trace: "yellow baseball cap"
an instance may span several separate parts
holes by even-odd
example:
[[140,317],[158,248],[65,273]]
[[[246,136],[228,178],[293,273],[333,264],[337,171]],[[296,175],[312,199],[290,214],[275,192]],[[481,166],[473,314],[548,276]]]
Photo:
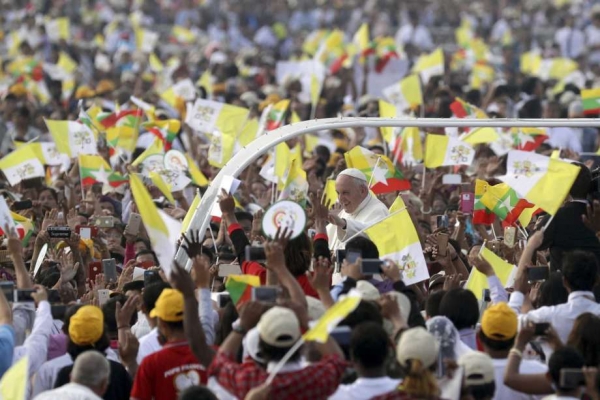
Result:
[[69,325],[69,335],[70,339],[74,344],[82,346],[94,344],[101,338],[104,331],[104,317],[101,309],[95,306],[87,305],[82,307],[71,317]]
[[84,85],[79,87],[76,91],[75,96],[76,99],[80,99],[94,97],[96,93],[95,92],[95,91],[88,86]]
[[493,340],[500,340],[502,341],[511,339],[516,336],[518,327],[518,321],[516,313],[505,303],[504,302],[493,305],[484,311],[481,322],[481,329],[485,336]]
[[183,320],[184,316],[184,299],[182,293],[174,289],[164,289],[155,304],[154,309],[149,313],[150,317],[156,317],[168,322],[178,322]]

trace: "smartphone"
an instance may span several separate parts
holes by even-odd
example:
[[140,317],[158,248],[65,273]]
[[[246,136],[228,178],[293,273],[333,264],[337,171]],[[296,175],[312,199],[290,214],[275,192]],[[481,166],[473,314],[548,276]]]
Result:
[[110,290],[108,289],[100,289],[97,291],[98,295],[98,303],[100,307],[107,303],[110,297]]
[[474,202],[475,198],[473,193],[461,193],[460,202],[460,211],[465,214],[472,214],[472,213],[474,209]]
[[516,227],[512,226],[507,226],[504,230],[504,240],[503,238],[504,244],[505,244],[509,247],[512,248],[515,246],[516,242]]
[[102,262],[102,269],[104,276],[105,282],[117,282],[118,276],[117,277],[116,264],[116,260],[113,258],[109,259],[103,259]]
[[245,251],[245,261],[265,262],[266,260],[266,256],[263,247],[260,247],[246,246]]
[[148,270],[144,271],[144,286],[145,288],[152,284],[153,283],[158,282],[160,279],[160,275],[159,277],[158,271],[152,270]]
[[338,263],[341,265],[346,257],[346,250],[342,249],[337,249],[336,252],[336,263]]
[[449,220],[447,215],[438,215],[437,217],[436,215],[436,220],[437,228],[448,228],[449,224]]
[[218,268],[218,276],[221,277],[225,277],[231,275],[237,275],[242,274],[242,272],[239,264],[220,264]]
[[48,301],[50,304],[57,303],[61,303],[62,301],[60,296],[58,290],[52,289],[48,289],[50,290],[47,290],[48,297]]
[[462,182],[462,178],[460,174],[446,174],[442,176],[442,184],[447,185],[460,185]]
[[343,325],[345,326],[338,326],[331,331],[330,336],[341,346],[350,346],[351,328],[348,326]]
[[217,304],[218,308],[224,308],[227,304],[227,303],[231,302],[231,298],[229,294],[227,293],[221,293],[217,295]]
[[260,301],[270,303],[275,303],[278,297],[280,289],[278,286],[263,286],[261,287],[252,287],[252,295],[251,299],[254,301]]
[[96,218],[95,223],[96,226],[102,228],[110,228],[114,227],[114,218],[111,216],[104,216]]
[[53,226],[47,228],[47,232],[49,237],[52,238],[67,239],[70,237],[71,233],[71,229],[67,226]]
[[483,293],[482,295],[484,302],[491,302],[490,289],[483,289]]
[[14,302],[15,298],[15,294],[14,292],[15,286],[14,282],[4,281],[6,282],[0,282],[0,288],[5,297],[8,302]]
[[98,231],[98,227],[94,226],[82,226],[78,225],[77,227],[76,225],[76,233],[80,235],[81,239],[85,239],[89,240],[95,238],[97,235]]
[[360,270],[361,274],[366,275],[372,275],[381,273],[381,268],[384,262],[382,260],[376,259],[363,259],[362,261]]
[[546,266],[542,266],[540,267],[532,267],[528,268],[527,272],[528,276],[528,281],[531,282],[546,281],[549,277],[549,268]]
[[438,253],[439,255],[444,257],[447,255],[448,247],[448,242],[449,238],[448,234],[444,233],[438,233],[436,237],[438,248]]
[[535,325],[534,323],[535,335],[538,336],[543,336],[545,335],[547,330],[550,328],[550,323],[536,323]]
[[26,210],[32,208],[32,201],[30,200],[24,200],[22,201],[17,201],[12,204],[12,210],[17,211]]
[[560,375],[559,386],[564,389],[575,389],[581,386],[585,386],[585,379],[583,373],[581,369],[567,368],[562,368],[560,371]]
[[93,287],[96,277],[98,274],[102,273],[102,265],[100,261],[93,261],[88,264],[88,279],[90,282],[90,286]]
[[141,222],[142,222],[140,214],[135,213],[131,213],[128,223],[125,228],[124,233],[132,235],[136,235],[139,233]]
[[33,302],[35,301],[32,295],[37,291],[34,289],[17,289],[15,293],[15,302]]

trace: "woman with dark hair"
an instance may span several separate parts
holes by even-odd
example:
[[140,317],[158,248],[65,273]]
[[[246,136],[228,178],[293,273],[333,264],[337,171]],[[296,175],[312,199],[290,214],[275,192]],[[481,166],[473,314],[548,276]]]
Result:
[[58,209],[58,195],[55,190],[51,188],[45,187],[40,191],[38,196],[38,200],[44,210]]
[[584,313],[576,319],[572,330],[567,341],[567,346],[570,346],[578,350],[583,356],[585,360],[585,365],[591,367],[598,367],[600,364],[600,335],[597,333],[600,332],[600,317],[597,316],[590,313]]
[[568,297],[568,293],[563,284],[563,280],[561,272],[552,272],[547,280],[542,283],[538,292],[537,298],[535,299],[534,306],[538,308],[545,306],[552,306],[567,303]]

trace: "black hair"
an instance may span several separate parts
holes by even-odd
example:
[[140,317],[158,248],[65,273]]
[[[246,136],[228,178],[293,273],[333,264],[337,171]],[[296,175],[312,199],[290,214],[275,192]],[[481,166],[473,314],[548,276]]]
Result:
[[[171,330],[177,330],[182,331],[184,328],[184,321],[183,319],[180,321],[168,321],[162,320],[169,328]],[[183,311],[181,314],[183,315]]]
[[444,290],[439,290],[441,291],[434,292],[429,295],[426,302],[425,308],[427,317],[430,318],[440,315],[440,308],[441,302],[444,296],[447,292]]
[[563,275],[571,290],[574,291],[591,291],[595,285],[597,277],[597,272],[598,270],[596,257],[592,253],[579,250],[576,250],[565,254],[562,267]]
[[479,319],[479,307],[477,299],[473,293],[469,290],[458,288],[448,291],[442,298],[439,309],[439,314],[448,318],[452,321],[457,330],[474,327]]
[[[107,332],[110,336],[117,333],[116,308],[116,304],[119,303],[123,306],[127,300],[129,298],[123,294],[117,294],[109,299],[102,307],[106,329]],[[137,313],[133,313],[130,322],[130,326],[134,325],[137,321]]]
[[223,313],[219,321],[218,328],[215,335],[215,345],[220,346],[225,340],[232,330],[232,323],[238,319],[239,315],[235,306],[230,300],[223,309]]
[[477,107],[481,107],[482,97],[481,91],[477,89],[470,89],[465,95],[465,101]]
[[[277,362],[281,360],[289,351],[293,346],[285,347],[277,347],[270,345],[263,341],[263,339],[259,337],[259,344],[258,348],[261,356],[267,363],[272,361]],[[289,362],[298,361],[302,354],[302,346],[300,346],[289,359]]]
[[478,385],[474,385],[468,386],[467,390],[475,400],[482,400],[486,399],[493,398],[496,390],[495,380],[491,382],[484,384]]
[[186,389],[179,394],[178,400],[218,400],[218,397],[208,388],[204,386],[191,386]]
[[389,350],[389,341],[387,333],[381,324],[369,321],[358,325],[352,330],[350,340],[350,353],[353,361],[368,369],[382,367],[386,360]]
[[56,202],[58,202],[58,195],[55,189],[48,187],[41,187],[38,193],[38,198],[44,192],[48,191]]
[[153,258],[156,264],[156,266],[159,266],[160,264],[156,254],[153,250],[147,249],[141,249],[135,256],[135,258],[142,255],[152,255]]
[[498,340],[487,337],[481,328],[478,333],[478,336],[482,344],[486,347],[494,351],[506,351],[510,350],[513,346],[516,338],[516,336],[507,340]]
[[152,283],[145,287],[142,296],[142,301],[144,306],[147,313],[154,309],[156,302],[160,296],[163,290],[171,287],[169,284],[161,280]]
[[379,307],[376,303],[368,301],[362,300],[354,311],[349,314],[346,318],[339,323],[340,326],[348,326],[352,329],[360,324],[370,321],[383,325],[383,318]]
[[320,145],[315,147],[314,152],[320,160],[321,160],[326,163],[328,162],[331,156],[331,152],[326,146]]
[[529,100],[523,104],[522,108],[519,110],[518,114],[519,118],[529,118],[538,119],[542,118],[543,111],[542,104],[540,100],[536,98]]
[[367,238],[363,237],[356,237],[347,242],[345,247],[347,252],[360,252],[363,259],[379,259],[379,251],[377,247],[374,242]]
[[309,237],[304,232],[297,237],[289,241],[284,250],[284,256],[286,265],[288,269],[294,277],[305,275],[309,268],[312,258],[312,244]]
[[535,304],[536,308],[547,306],[552,306],[566,303],[568,300],[568,293],[563,284],[562,273],[560,272],[552,272],[547,280],[542,283],[538,292],[538,296],[535,300]]
[[250,222],[251,224],[253,221],[253,216],[251,213],[244,211],[237,211],[236,213],[235,211],[235,216],[238,221],[245,220]]
[[146,247],[146,249],[151,249],[152,247],[150,241],[146,239],[141,237],[137,237],[134,243],[138,243],[139,242],[144,243],[144,244]]
[[31,115],[31,113],[28,107],[23,105],[23,106],[18,107],[15,111],[15,113],[17,116],[29,119]]
[[526,79],[522,83],[521,87],[521,91],[529,95],[533,95],[534,92],[540,81],[540,79],[536,77],[530,77]]
[[551,356],[548,362],[548,371],[553,382],[559,390],[572,390],[575,388],[564,388],[560,387],[560,371],[565,368],[580,369],[584,367],[585,361],[582,355],[573,347],[566,346],[556,350]]
[[591,188],[592,178],[591,172],[588,167],[581,163],[577,162],[573,162],[570,164],[575,165],[580,167],[579,172],[569,192],[571,196],[575,199],[585,199],[587,198]]

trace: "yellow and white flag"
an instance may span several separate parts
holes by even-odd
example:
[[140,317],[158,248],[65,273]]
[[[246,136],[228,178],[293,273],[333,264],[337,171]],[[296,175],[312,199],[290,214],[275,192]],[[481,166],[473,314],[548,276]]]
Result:
[[157,255],[160,265],[162,269],[168,277],[170,275],[171,267],[176,251],[175,244],[180,235],[181,229],[181,223],[157,208],[140,178],[135,174],[130,174],[130,186],[132,194],[150,240],[153,249]]
[[96,139],[92,130],[86,125],[77,121],[55,120],[45,120],[46,125],[52,136],[59,152],[66,154],[71,158],[77,157],[81,154],[98,154]]
[[[154,142],[148,147],[132,162],[132,166],[136,167],[144,163],[148,159],[153,156],[160,156],[156,158],[157,160],[165,154],[164,147],[164,142],[159,138],[155,138]],[[159,159],[162,163],[162,158]],[[153,170],[154,168],[150,169]]]
[[421,244],[416,230],[409,215],[408,211],[405,209],[390,215],[381,221],[376,223],[364,231],[370,239],[374,242],[378,249],[381,259],[389,259],[393,261],[398,265],[402,272],[403,280],[406,285],[410,285],[428,279],[429,275]]
[[412,73],[418,73],[423,81],[423,84],[427,84],[431,77],[435,76],[444,75],[444,54],[442,48],[438,48],[431,53],[423,55],[419,57],[419,58],[413,67]]
[[181,233],[187,233],[188,230],[192,220],[194,214],[200,204],[201,200],[201,196],[200,196],[199,192],[197,192],[194,199],[187,212],[186,215],[183,220],[181,229]]
[[[504,287],[506,285],[512,272],[516,267],[499,257],[486,247],[482,245],[480,256],[491,265],[496,275]],[[483,290],[489,288],[487,277],[475,268],[472,269],[466,284],[466,289],[471,290],[478,300],[482,300]]]
[[233,133],[227,133],[217,130],[212,132],[211,143],[209,148],[208,159],[210,165],[220,168],[224,166],[233,156],[236,139]]
[[158,42],[159,38],[159,34],[155,32],[145,29],[141,28],[137,28],[135,31],[136,46],[138,50],[144,53],[148,54],[153,52],[155,47]]
[[45,176],[45,171],[42,164],[30,146],[24,146],[15,150],[0,160],[0,167],[10,184],[14,186],[23,180],[33,178]]
[[475,151],[473,147],[469,144],[452,137],[442,135],[428,134],[426,140],[424,164],[426,168],[436,168],[441,166],[464,165],[471,165],[473,162]]
[[0,380],[0,399],[7,400],[26,400],[27,384],[29,376],[28,370],[29,364],[28,356],[24,356],[12,365],[4,374]]
[[508,153],[506,175],[497,178],[508,184],[520,196],[553,216],[563,203],[579,173],[580,167],[559,159],[555,159],[531,152],[513,150]]
[[200,132],[211,134],[216,130],[230,135],[237,136],[240,132],[244,125],[248,116],[249,110],[245,108],[230,105],[218,102],[201,99],[197,99],[194,104],[187,113],[185,122],[193,129]]
[[414,74],[404,78],[399,82],[385,88],[382,92],[384,97],[397,108],[404,113],[407,110],[414,110],[419,106],[423,104],[423,99],[420,80],[418,75]]
[[42,164],[52,166],[60,166],[64,164],[70,164],[70,160],[66,155],[59,152],[55,143],[45,142],[37,142],[26,145],[30,147],[33,151]]
[[305,341],[315,341],[319,343],[325,343],[327,340],[329,335],[336,327],[344,319],[353,311],[357,308],[361,300],[361,297],[352,292],[349,295],[338,301],[331,307],[324,314],[311,329],[306,332],[301,338]]
[[466,143],[473,144],[471,145],[479,144],[483,144],[492,143],[500,140],[500,135],[495,128],[487,127],[483,127],[472,130],[471,132],[462,134],[459,139]]

